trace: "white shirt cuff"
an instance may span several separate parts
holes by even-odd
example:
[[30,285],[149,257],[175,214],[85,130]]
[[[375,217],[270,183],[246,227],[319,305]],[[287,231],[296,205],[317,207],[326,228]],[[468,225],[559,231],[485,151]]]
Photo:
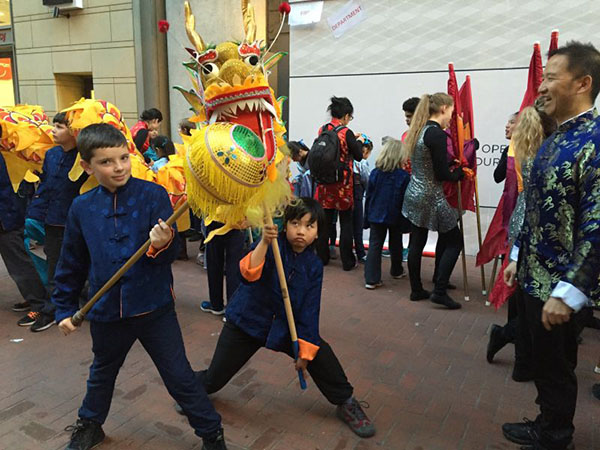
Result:
[[510,256],[509,257],[511,261],[518,261],[519,249],[520,248],[515,245],[514,244],[510,252]]
[[576,312],[580,310],[588,304],[589,300],[587,296],[577,288],[571,284],[563,281],[560,281],[556,286],[552,292],[551,296],[553,297],[562,299],[563,302],[570,307]]

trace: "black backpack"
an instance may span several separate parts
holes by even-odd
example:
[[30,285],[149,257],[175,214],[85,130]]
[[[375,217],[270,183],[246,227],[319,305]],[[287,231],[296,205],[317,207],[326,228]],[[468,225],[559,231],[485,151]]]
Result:
[[319,184],[332,184],[344,179],[345,172],[349,168],[340,160],[340,144],[338,132],[346,126],[342,125],[332,128],[328,128],[328,124],[322,128],[322,132],[314,141],[308,155],[308,165],[312,178]]

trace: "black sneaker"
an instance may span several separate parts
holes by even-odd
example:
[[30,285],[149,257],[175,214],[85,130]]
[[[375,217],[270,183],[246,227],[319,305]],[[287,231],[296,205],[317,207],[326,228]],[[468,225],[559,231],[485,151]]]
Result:
[[410,300],[413,301],[418,301],[427,299],[431,296],[431,292],[430,292],[426,290],[423,290],[419,291],[415,291],[411,292],[410,296]]
[[65,450],[88,450],[94,448],[104,440],[105,435],[100,424],[89,420],[79,418],[75,424],[66,427],[64,431],[71,431],[72,433],[70,442]]
[[537,422],[524,418],[522,423],[506,423],[502,425],[503,434],[506,439],[517,444],[524,445],[533,446],[535,442],[539,437]]
[[494,358],[495,354],[505,346],[509,342],[502,336],[502,327],[494,323],[490,331],[490,336],[487,348],[486,357],[488,363],[492,363]]
[[224,434],[223,429],[220,429],[216,436],[210,439],[208,438],[203,438],[203,443],[202,450],[227,450],[224,438]]
[[[374,426],[370,419],[366,415],[363,410],[360,403],[353,397],[350,401],[338,406],[336,412],[338,417],[349,426],[352,431],[359,436],[365,438],[374,436],[376,431]],[[367,408],[370,406],[365,402],[361,403]]]
[[55,323],[54,317],[46,314],[41,314],[31,326],[30,330],[33,332],[40,332],[52,327]]
[[26,301],[18,303],[17,303],[12,306],[12,311],[18,312],[29,311],[30,309],[30,303]]
[[437,294],[432,294],[430,298],[431,302],[444,306],[451,310],[459,309],[461,308],[461,304],[452,299],[451,297],[446,294],[442,296],[436,295]]
[[20,319],[17,323],[18,326],[26,327],[28,326],[32,326],[41,315],[41,313],[32,311],[29,312],[29,313]]
[[212,313],[212,314],[220,316],[225,314],[225,308],[219,309],[214,308],[210,302],[208,301],[202,301],[200,309],[204,312]]

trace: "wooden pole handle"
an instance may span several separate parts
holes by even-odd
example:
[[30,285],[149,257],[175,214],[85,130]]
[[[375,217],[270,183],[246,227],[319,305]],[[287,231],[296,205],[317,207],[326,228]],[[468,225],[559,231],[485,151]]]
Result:
[[[292,348],[294,353],[294,357],[297,361],[299,348],[298,338],[294,318],[293,312],[283,265],[277,238],[271,242],[272,247],[281,290],[289,329],[292,342]],[[298,370],[299,381],[302,389],[306,389],[306,383],[301,370]],[[271,215],[267,213],[266,221],[268,225],[273,225],[273,221]]]
[[[94,305],[107,291],[113,287],[116,283],[147,251],[152,243],[149,238],[129,259],[96,293],[83,307],[72,316],[71,320],[74,326],[80,326],[83,321],[85,316]],[[188,210],[188,202],[186,199],[178,208],[167,220],[166,224],[171,227],[181,215]]]

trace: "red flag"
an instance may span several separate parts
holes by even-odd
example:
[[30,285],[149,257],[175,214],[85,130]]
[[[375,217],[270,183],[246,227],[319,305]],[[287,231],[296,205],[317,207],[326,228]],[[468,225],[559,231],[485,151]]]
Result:
[[462,111],[464,128],[464,137],[465,141],[473,139],[475,134],[474,132],[473,105],[472,101],[471,80],[468,74],[465,81],[459,90],[459,94]]
[[551,34],[551,38],[549,48],[549,53],[557,49],[558,48],[558,44],[559,30],[555,29],[557,30],[553,30]]
[[449,62],[448,67],[449,71],[448,88],[448,94],[454,99],[454,109],[450,125],[450,130],[453,147],[458,150],[459,160],[462,161],[463,157],[464,135],[462,116],[462,111],[461,107],[459,90],[453,64]]
[[543,69],[540,45],[538,41],[534,45],[529,67],[527,87],[520,109],[521,112],[525,107],[533,105],[534,102],[538,95],[538,89],[542,81],[542,77]]

